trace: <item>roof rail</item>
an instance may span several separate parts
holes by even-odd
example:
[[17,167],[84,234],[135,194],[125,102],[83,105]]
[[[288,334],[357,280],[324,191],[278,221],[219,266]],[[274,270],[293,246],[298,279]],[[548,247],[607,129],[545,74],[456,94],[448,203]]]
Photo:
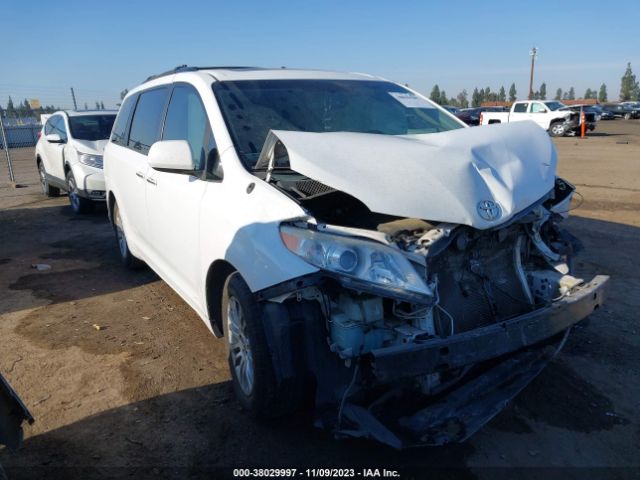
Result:
[[147,77],[143,84],[150,81],[161,77],[178,73],[195,71],[204,70],[221,69],[232,70],[246,70],[261,69],[261,67],[241,66],[203,66],[205,67],[189,66],[185,64],[175,67],[174,69],[170,70],[154,75]]

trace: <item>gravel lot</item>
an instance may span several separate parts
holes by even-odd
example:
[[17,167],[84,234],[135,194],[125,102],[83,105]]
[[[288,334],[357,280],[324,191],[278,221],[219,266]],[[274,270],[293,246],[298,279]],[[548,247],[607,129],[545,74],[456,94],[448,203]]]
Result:
[[[398,452],[368,441],[336,441],[328,434],[313,428],[305,417],[270,423],[255,423],[246,417],[232,395],[222,341],[214,338],[193,311],[149,269],[131,273],[119,267],[115,242],[103,208],[88,216],[73,216],[66,198],[47,199],[41,196],[31,149],[14,150],[16,180],[23,188],[9,187],[3,151],[0,161],[0,370],[22,397],[37,421],[26,428],[24,449],[15,453],[0,449],[0,459],[10,478],[68,477],[97,478],[122,476],[195,477],[219,473],[214,467],[427,467],[446,478],[513,478],[515,473],[503,467],[522,468],[518,476],[558,478],[640,478],[640,319],[640,279],[637,250],[640,245],[640,121],[601,121],[596,132],[587,139],[554,138],[559,150],[560,175],[576,184],[584,199],[568,224],[587,247],[576,263],[581,277],[600,273],[612,275],[607,304],[573,331],[562,354],[501,414],[466,444]],[[51,270],[38,271],[30,267],[37,262],[51,265]]]

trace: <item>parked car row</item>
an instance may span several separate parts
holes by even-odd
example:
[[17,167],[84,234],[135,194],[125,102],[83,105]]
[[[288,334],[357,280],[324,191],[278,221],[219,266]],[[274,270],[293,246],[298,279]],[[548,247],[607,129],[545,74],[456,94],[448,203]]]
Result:
[[[510,112],[520,115],[510,116],[498,116],[490,115],[491,119],[482,115],[484,112],[497,113],[509,112],[510,108],[498,106],[491,106],[460,109],[456,107],[443,106],[449,111],[468,125],[473,126],[491,123],[502,123],[519,119],[531,119],[548,130],[552,136],[567,135],[571,136],[579,133],[581,126],[581,115],[583,111],[586,116],[586,127],[588,131],[594,130],[599,120],[612,120],[616,118],[633,119],[640,118],[640,102],[625,102],[617,104],[581,104],[565,106],[562,102],[556,101],[528,100],[513,103]],[[522,114],[549,113],[542,111],[548,109],[552,111],[570,111],[576,113],[566,123],[556,114],[551,115],[556,123],[552,126],[544,117],[538,115],[527,117]],[[520,104],[517,111],[513,110],[516,103]]]
[[625,102],[617,104],[605,104],[601,106],[605,111],[610,112],[613,116],[617,118],[632,119],[636,119],[640,118],[640,102]]
[[503,112],[509,110],[505,107],[496,106],[482,107],[468,108],[460,109],[456,107],[444,106],[446,109],[455,115],[466,124],[470,126],[476,126],[480,124],[480,114],[485,111],[492,112]]
[[[109,135],[91,140],[73,124],[80,114],[58,113],[46,129],[36,152],[46,194],[65,188],[86,199],[105,198],[121,261],[129,268],[145,262],[195,310],[213,334],[224,338],[233,387],[242,406],[257,418],[284,415],[313,403],[316,422],[342,436],[369,437],[398,448],[414,445],[436,445],[465,440],[499,412],[560,350],[572,326],[602,304],[608,277],[598,276],[588,282],[573,276],[570,267],[580,242],[559,227],[568,211],[575,187],[556,176],[557,154],[549,136],[532,122],[516,122],[521,108],[553,124],[552,117],[567,121],[574,114],[539,101],[545,113],[517,103],[509,114],[495,112],[505,123],[480,129],[468,128],[451,113],[402,85],[366,75],[283,69],[183,67],[152,77],[127,94]],[[92,132],[103,131],[112,118],[94,118],[81,123]],[[93,182],[94,169],[104,171],[104,182]],[[104,162],[93,157],[104,142]]]

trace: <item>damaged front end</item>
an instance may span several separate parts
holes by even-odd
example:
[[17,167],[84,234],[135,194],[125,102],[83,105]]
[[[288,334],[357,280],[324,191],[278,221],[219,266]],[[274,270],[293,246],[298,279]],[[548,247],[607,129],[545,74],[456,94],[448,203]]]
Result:
[[[343,436],[372,438],[397,448],[464,441],[492,418],[537,375],[561,348],[572,326],[602,305],[608,277],[598,276],[588,282],[572,276],[571,259],[581,247],[579,241],[558,226],[567,215],[575,187],[558,177],[546,192],[524,209],[513,208],[507,220],[487,227],[502,207],[491,201],[477,201],[477,214],[486,221],[481,226],[401,217],[375,212],[355,197],[291,170],[280,175],[273,167],[266,170],[267,179],[307,209],[310,217],[281,224],[280,235],[288,250],[318,268],[319,272],[259,291],[257,295],[264,307],[264,323],[278,381],[291,387],[314,390],[317,424]],[[271,151],[283,158],[290,154],[275,141]],[[512,174],[493,165],[489,167],[506,177]],[[483,172],[485,184],[493,185]]]

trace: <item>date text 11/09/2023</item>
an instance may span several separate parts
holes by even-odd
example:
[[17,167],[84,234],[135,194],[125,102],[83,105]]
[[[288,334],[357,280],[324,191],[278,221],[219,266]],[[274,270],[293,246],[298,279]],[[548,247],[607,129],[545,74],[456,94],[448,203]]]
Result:
[[233,469],[233,476],[236,478],[248,477],[261,478],[270,477],[293,478],[297,477],[304,478],[400,478],[400,473],[396,470],[373,468],[363,468],[359,469],[347,468],[310,468],[306,469],[286,468],[255,468],[251,469]]

